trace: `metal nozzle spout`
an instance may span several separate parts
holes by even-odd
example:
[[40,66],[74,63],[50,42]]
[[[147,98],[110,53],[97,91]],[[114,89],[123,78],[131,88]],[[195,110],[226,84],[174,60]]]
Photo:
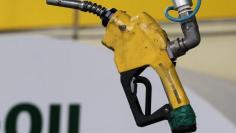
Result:
[[47,0],[47,4],[49,5],[53,5],[58,6],[71,8],[76,9],[83,10],[84,8],[84,3],[82,1],[72,0]]
[[56,5],[60,2],[57,0],[47,0],[47,4],[52,5]]
[[71,0],[47,0],[47,4],[57,6],[70,8],[80,10],[85,12],[89,12],[95,14],[101,18],[102,20],[103,25],[106,27],[111,17],[117,10],[115,8],[109,9],[107,9],[107,8],[92,2],[88,1]]

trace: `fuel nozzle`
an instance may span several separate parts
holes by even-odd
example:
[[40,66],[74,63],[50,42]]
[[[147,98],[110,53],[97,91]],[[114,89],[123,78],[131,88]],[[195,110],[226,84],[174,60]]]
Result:
[[94,14],[100,17],[102,21],[103,26],[106,27],[113,14],[118,10],[114,9],[116,8],[108,9],[107,8],[92,2],[88,1],[69,0],[47,0],[47,4],[51,5],[65,7],[80,10],[85,12],[89,12]]

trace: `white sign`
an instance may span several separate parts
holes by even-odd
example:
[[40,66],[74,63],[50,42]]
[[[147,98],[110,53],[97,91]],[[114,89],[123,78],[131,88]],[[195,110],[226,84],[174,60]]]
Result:
[[[5,133],[15,133],[6,130],[8,126],[13,128],[14,124],[8,124],[9,116],[14,117],[13,115],[8,115],[15,110],[21,113],[16,113],[15,118],[11,123],[15,121],[17,133],[29,133],[32,127],[32,122],[29,111],[25,108],[30,108],[39,112],[35,118],[42,118],[41,123],[42,123],[41,130],[36,132],[41,133],[57,133],[58,123],[60,133],[75,133],[76,131],[68,131],[71,125],[69,121],[70,117],[70,106],[74,105],[74,112],[81,116],[78,126],[80,133],[170,133],[170,129],[167,121],[158,123],[142,128],[137,127],[136,125],[120,82],[120,76],[116,69],[113,59],[113,52],[102,46],[86,45],[68,40],[58,40],[42,36],[26,34],[26,35],[17,34],[12,36],[3,35],[0,38],[0,122],[1,120],[0,132]],[[225,132],[230,133],[235,132],[235,127],[221,114],[205,101],[185,87],[197,115],[198,133],[218,133]],[[153,111],[154,111],[168,102],[158,76],[150,69],[145,72],[152,82],[153,86]],[[139,91],[140,101],[144,100],[142,93]],[[50,118],[56,123],[55,125],[50,124]]]

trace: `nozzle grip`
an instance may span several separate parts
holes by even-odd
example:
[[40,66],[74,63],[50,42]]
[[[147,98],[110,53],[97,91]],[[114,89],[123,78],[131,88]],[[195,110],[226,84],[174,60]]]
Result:
[[182,85],[177,74],[174,64],[171,64],[164,62],[162,63],[161,63],[156,67],[154,68],[159,75],[163,84],[164,88],[168,98],[170,104],[173,109],[183,106],[188,105],[189,103],[189,101],[186,95]]

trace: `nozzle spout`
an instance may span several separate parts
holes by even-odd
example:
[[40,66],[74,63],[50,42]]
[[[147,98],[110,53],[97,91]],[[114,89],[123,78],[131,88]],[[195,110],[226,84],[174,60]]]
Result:
[[47,4],[50,5],[58,6],[71,8],[80,10],[84,10],[84,2],[83,1],[71,0],[47,0]]
[[47,0],[47,4],[53,5],[57,5],[58,4],[58,0]]
[[80,10],[85,12],[89,12],[95,14],[101,18],[102,20],[103,26],[105,26],[106,27],[108,23],[111,18],[111,16],[118,10],[114,9],[116,8],[108,9],[102,6],[92,2],[88,1],[71,0],[47,0],[47,4],[57,6],[70,8]]

